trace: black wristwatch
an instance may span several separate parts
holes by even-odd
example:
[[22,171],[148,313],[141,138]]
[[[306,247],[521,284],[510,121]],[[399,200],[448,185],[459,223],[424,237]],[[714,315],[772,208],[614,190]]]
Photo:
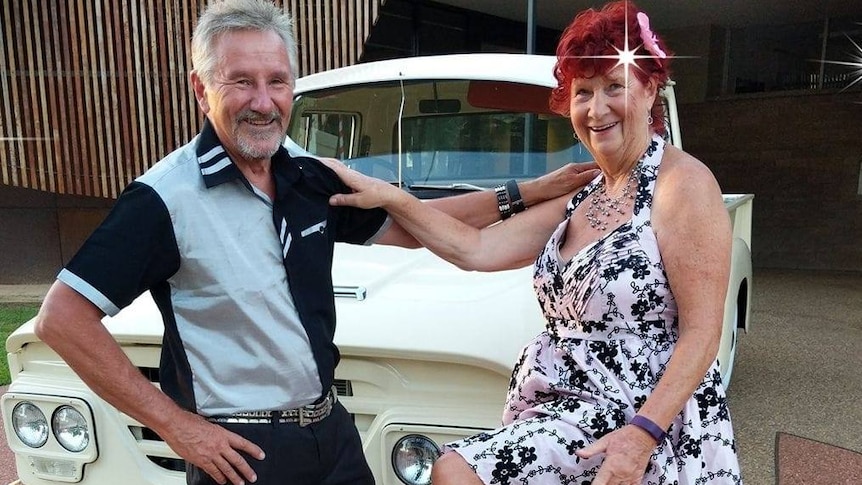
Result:
[[509,200],[510,208],[513,214],[515,214],[524,211],[526,207],[519,191],[517,182],[513,179],[506,182],[506,190]]

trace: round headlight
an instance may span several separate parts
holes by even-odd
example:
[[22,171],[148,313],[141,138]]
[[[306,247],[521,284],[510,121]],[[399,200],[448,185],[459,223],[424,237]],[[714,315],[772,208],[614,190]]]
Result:
[[17,404],[14,408],[12,414],[12,426],[19,439],[26,445],[33,448],[38,448],[42,446],[46,443],[48,436],[48,423],[46,418],[42,411],[35,405],[26,401]]
[[64,405],[57,408],[54,413],[52,419],[52,431],[58,442],[67,450],[71,452],[80,452],[87,448],[90,439],[89,434],[88,424],[84,416],[74,407],[68,405]]
[[440,450],[434,441],[424,435],[412,434],[402,437],[395,445],[392,452],[392,465],[399,480],[408,485],[427,485],[431,483],[431,467],[440,454]]

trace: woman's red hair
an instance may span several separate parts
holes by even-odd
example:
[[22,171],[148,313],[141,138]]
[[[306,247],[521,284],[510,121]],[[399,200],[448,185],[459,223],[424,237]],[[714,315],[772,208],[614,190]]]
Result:
[[[628,35],[628,49],[637,48],[634,56],[650,56],[645,58],[636,57],[637,67],[631,71],[645,85],[651,78],[656,81],[659,88],[664,87],[669,78],[669,64],[671,53],[661,38],[656,35],[658,47],[668,56],[660,59],[645,48],[637,18],[638,8],[629,0],[622,0],[606,4],[601,10],[589,9],[580,12],[563,32],[556,51],[557,61],[553,71],[558,84],[551,94],[550,107],[557,113],[568,115],[570,101],[572,80],[576,78],[589,78],[606,73],[616,66],[618,50],[623,51],[626,46],[626,31]],[[658,96],[651,111],[654,131],[664,134],[664,108]]]

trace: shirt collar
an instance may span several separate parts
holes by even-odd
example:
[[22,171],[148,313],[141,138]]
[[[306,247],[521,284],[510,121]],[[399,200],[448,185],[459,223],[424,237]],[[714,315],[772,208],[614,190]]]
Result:
[[[195,148],[197,158],[206,188],[211,188],[226,182],[238,179],[245,181],[242,173],[232,160],[222,145],[210,121],[206,118]],[[286,178],[289,183],[298,179],[302,173],[285,148],[281,146],[272,158],[273,170]]]

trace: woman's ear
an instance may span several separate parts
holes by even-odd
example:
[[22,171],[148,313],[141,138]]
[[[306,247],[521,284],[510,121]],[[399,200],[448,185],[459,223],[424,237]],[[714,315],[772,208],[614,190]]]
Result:
[[652,98],[652,101],[655,102],[655,100],[658,95],[658,80],[654,77],[650,77],[647,86],[647,95]]

